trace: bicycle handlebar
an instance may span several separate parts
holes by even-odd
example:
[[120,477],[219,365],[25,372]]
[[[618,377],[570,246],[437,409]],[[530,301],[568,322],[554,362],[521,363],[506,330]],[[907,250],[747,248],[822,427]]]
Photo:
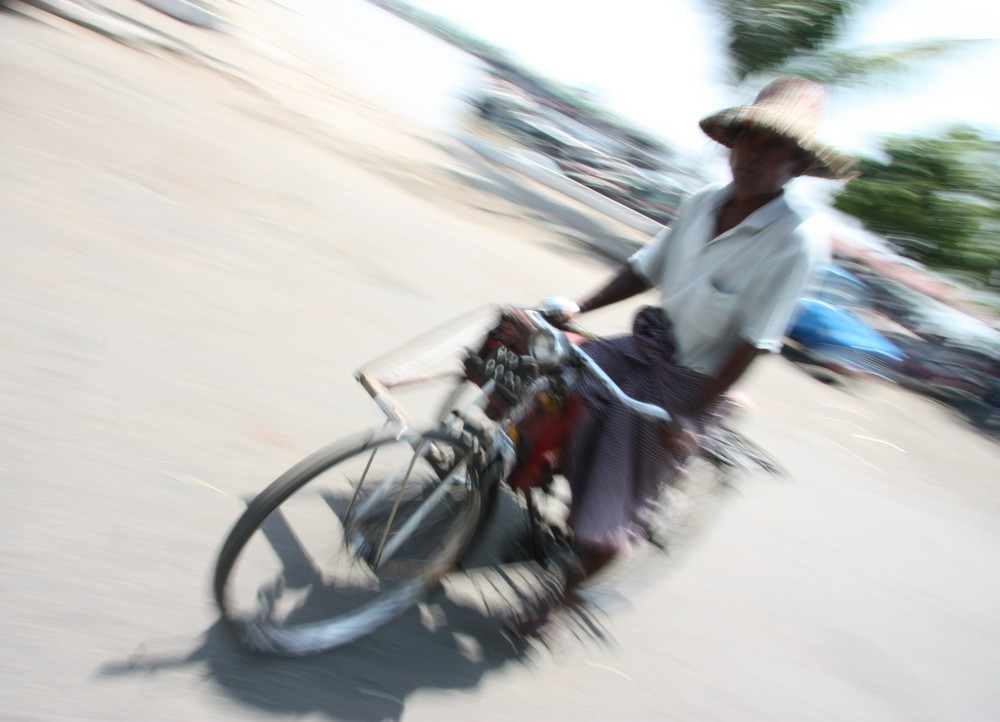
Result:
[[[567,341],[566,343],[572,353],[583,365],[620,403],[642,415],[653,420],[669,423],[672,419],[672,415],[665,409],[657,405],[637,400],[627,395],[620,388],[589,355],[578,346]],[[559,336],[565,337],[563,331],[550,323],[544,316],[543,312],[535,312],[536,319],[543,328]]]

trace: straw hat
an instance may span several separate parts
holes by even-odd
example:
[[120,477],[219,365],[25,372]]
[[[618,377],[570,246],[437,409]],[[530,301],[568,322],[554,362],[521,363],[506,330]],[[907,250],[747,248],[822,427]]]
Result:
[[855,159],[819,142],[816,138],[824,101],[824,90],[819,84],[801,77],[790,76],[775,79],[761,91],[751,105],[728,108],[702,119],[699,125],[707,135],[723,145],[731,148],[740,130],[748,125],[772,131],[794,142],[811,156],[813,161],[803,174],[825,178],[840,179],[850,176],[849,169]]

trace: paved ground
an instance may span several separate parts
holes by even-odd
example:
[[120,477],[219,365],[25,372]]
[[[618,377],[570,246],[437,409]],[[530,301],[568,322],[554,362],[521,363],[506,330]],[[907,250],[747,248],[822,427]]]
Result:
[[[385,719],[988,720],[1000,718],[1000,629],[998,448],[934,403],[884,385],[829,388],[775,357],[759,365],[745,385],[757,405],[742,426],[787,466],[789,480],[749,479],[695,546],[638,585],[635,579],[551,648],[517,649],[500,634],[495,620],[444,599],[406,616],[385,633],[342,651],[308,660],[266,660],[243,654],[217,627],[207,579],[219,542],[247,497],[304,454],[331,439],[378,420],[374,407],[350,379],[353,369],[400,339],[485,302],[531,302],[553,291],[575,296],[600,282],[610,266],[579,239],[629,240],[628,232],[481,162],[461,147],[402,121],[366,98],[346,68],[315,71],[288,18],[270,4],[233,5],[243,32],[223,37],[143,16],[204,54],[137,50],[34,11],[0,13],[0,117],[5,153],[0,169],[0,225],[5,263],[0,268],[0,405],[0,533],[4,554],[0,720]],[[624,327],[629,307],[594,316],[598,331]]]

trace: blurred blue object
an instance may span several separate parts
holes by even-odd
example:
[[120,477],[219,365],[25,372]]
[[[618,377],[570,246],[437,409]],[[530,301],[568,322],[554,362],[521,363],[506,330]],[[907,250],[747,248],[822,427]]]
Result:
[[796,314],[786,336],[786,355],[793,359],[817,365],[844,376],[860,376],[869,375],[895,380],[906,356],[901,350],[851,309],[870,309],[870,292],[865,283],[839,266],[831,264],[821,269],[800,300]]

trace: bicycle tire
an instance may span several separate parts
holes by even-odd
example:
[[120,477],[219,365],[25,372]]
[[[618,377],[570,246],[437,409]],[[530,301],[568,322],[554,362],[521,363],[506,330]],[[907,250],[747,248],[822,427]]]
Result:
[[742,433],[726,425],[720,425],[709,436],[703,454],[713,463],[722,468],[737,472],[748,473],[757,470],[761,470],[773,476],[787,476],[787,473],[779,462],[769,453]]
[[696,456],[689,459],[675,483],[663,489],[660,498],[650,506],[647,527],[648,540],[654,548],[664,551],[685,544],[703,528],[727,486],[726,471],[708,460]]
[[[227,537],[217,559],[213,584],[215,599],[225,622],[241,643],[256,652],[285,656],[313,654],[346,645],[377,630],[418,602],[460,559],[487,511],[470,449],[458,439],[438,431],[370,430],[324,447],[289,469],[252,500]],[[429,462],[427,449],[433,448],[439,459]],[[426,559],[418,555],[433,546]],[[422,508],[424,516],[411,522]],[[270,567],[276,559],[276,575]]]
[[688,460],[683,471],[675,484],[664,491],[664,497],[653,506],[650,525],[650,540],[655,547],[662,549],[682,543],[704,527],[717,510],[722,497],[738,478],[760,471],[776,477],[786,476],[786,472],[777,460],[744,434],[728,426],[720,425],[709,433],[700,452]]

